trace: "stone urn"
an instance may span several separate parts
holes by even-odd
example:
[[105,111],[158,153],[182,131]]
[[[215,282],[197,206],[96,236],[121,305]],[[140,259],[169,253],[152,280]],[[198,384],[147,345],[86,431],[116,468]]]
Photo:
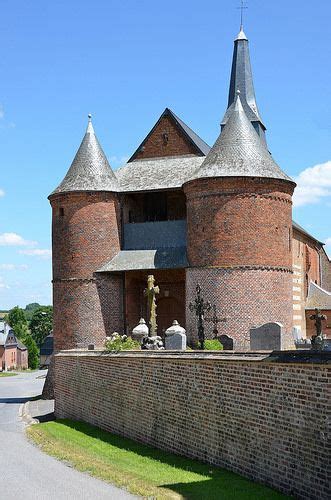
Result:
[[149,332],[148,326],[147,326],[145,321],[143,317],[139,320],[139,324],[132,330],[132,337],[133,339],[138,341],[141,343],[143,338],[148,336]]
[[168,328],[165,332],[165,348],[168,350],[186,350],[187,344],[186,332],[184,328],[180,326],[177,320],[174,320],[172,326]]

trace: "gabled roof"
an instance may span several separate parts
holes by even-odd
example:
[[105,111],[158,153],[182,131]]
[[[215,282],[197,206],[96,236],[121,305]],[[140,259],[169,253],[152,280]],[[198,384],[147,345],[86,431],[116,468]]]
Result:
[[324,243],[318,240],[313,236],[309,233],[301,226],[294,221],[293,222],[293,229],[297,230],[297,231],[302,233],[322,246],[324,245]]
[[315,309],[315,308],[327,310],[331,309],[331,292],[326,291],[315,283],[311,281],[309,285],[308,295],[306,304],[305,309]]
[[130,158],[129,157],[128,163],[133,162],[148,140],[160,123],[164,117],[169,117],[174,123],[178,128],[185,138],[193,147],[197,155],[206,155],[210,149],[210,146],[204,141],[186,124],[172,111],[166,107],[164,111],[151,130]]
[[0,345],[5,346],[16,346],[18,345],[18,341],[14,331],[12,329],[7,332],[1,333],[0,334]]
[[186,124],[172,111],[168,108],[166,108],[173,117],[176,120],[178,124],[187,135],[194,145],[200,150],[203,155],[207,155],[211,148],[210,147],[204,140],[200,137]]
[[79,191],[118,191],[118,182],[99,143],[94,131],[91,120],[90,114],[87,129],[81,144],[71,165],[66,175],[60,184],[51,194]]
[[17,348],[21,350],[27,350],[27,348],[18,338],[17,343]]
[[246,177],[257,177],[277,179],[281,179],[293,182],[280,168],[273,159],[264,143],[256,132],[252,124],[248,118],[243,108],[241,101],[240,92],[238,91],[236,103],[227,122],[215,143],[201,165],[190,179],[217,177],[227,177],[231,176]]

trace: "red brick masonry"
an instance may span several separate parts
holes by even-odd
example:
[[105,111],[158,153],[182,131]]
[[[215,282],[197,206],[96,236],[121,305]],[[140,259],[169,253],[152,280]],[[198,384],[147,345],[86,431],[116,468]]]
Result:
[[208,354],[184,353],[180,355],[165,353],[157,354],[136,352],[115,354],[81,351],[66,351],[56,355],[55,406],[56,417],[82,420],[102,428],[166,450],[227,468],[301,498],[324,499],[330,498],[328,463],[329,451],[327,420],[330,408],[329,398],[331,386],[330,366],[313,362],[268,362],[260,355],[238,356],[222,354]]

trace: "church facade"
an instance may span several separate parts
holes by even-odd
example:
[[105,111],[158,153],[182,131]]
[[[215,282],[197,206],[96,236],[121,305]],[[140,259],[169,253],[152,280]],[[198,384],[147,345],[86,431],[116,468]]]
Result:
[[[306,311],[310,289],[316,296],[316,287],[327,305],[331,294],[330,263],[322,244],[292,220],[292,195],[296,185],[276,163],[268,151],[265,134],[266,129],[256,103],[247,38],[242,28],[235,40],[228,103],[221,125],[221,133],[211,148],[175,114],[168,107],[126,164],[115,172],[111,168],[95,134],[90,117],[85,135],[71,166],[62,182],[49,197],[52,208],[54,335],[55,351],[89,345],[102,346],[106,336],[116,331],[129,334],[143,316],[147,321],[145,293],[147,274],[154,274],[160,293],[157,298],[158,333],[162,334],[176,318],[186,329],[189,341],[193,342],[197,337],[195,316],[189,311],[189,304],[194,301],[196,286],[200,284],[204,298],[216,306],[217,315],[227,320],[219,325],[219,333],[232,338],[234,349],[245,350],[250,348],[249,328],[269,322],[280,322],[283,326],[282,348],[294,348],[293,327],[298,337],[305,337],[309,315]],[[206,323],[206,337],[212,337],[213,324]]]

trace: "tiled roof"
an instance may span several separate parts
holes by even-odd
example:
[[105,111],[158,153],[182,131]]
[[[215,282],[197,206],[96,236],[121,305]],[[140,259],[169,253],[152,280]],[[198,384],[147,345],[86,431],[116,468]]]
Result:
[[192,179],[202,178],[235,176],[271,178],[276,179],[281,179],[293,182],[280,168],[273,159],[264,143],[254,129],[243,108],[241,102],[240,96],[238,93],[235,107],[227,122],[215,143],[201,165],[192,176]]
[[90,118],[84,138],[68,171],[62,182],[50,195],[60,193],[78,191],[118,191],[118,182],[116,177],[112,170],[95,134]]
[[331,309],[331,293],[325,290],[313,282],[311,281],[309,285],[308,296],[305,308],[308,309],[315,309],[315,308],[327,310]]
[[120,251],[117,255],[101,268],[97,272],[114,272],[136,270],[161,269],[171,269],[188,267],[185,247],[174,248],[147,250],[126,250]]
[[146,191],[151,190],[180,188],[184,182],[188,179],[203,161],[205,157],[192,155],[188,156],[181,156],[157,158],[141,160],[135,160],[126,164],[115,172],[120,186],[120,191],[125,192]]
[[301,226],[294,221],[292,222],[293,228],[300,232],[304,234],[315,241],[321,245],[324,245],[324,243],[318,240],[313,236],[309,233]]
[[200,137],[184,122],[172,111],[168,108],[170,114],[174,117],[175,120],[179,125],[194,144],[196,145],[203,155],[207,155],[210,149],[210,146]]
[[27,348],[18,338],[17,340],[17,347],[21,350],[27,350]]

